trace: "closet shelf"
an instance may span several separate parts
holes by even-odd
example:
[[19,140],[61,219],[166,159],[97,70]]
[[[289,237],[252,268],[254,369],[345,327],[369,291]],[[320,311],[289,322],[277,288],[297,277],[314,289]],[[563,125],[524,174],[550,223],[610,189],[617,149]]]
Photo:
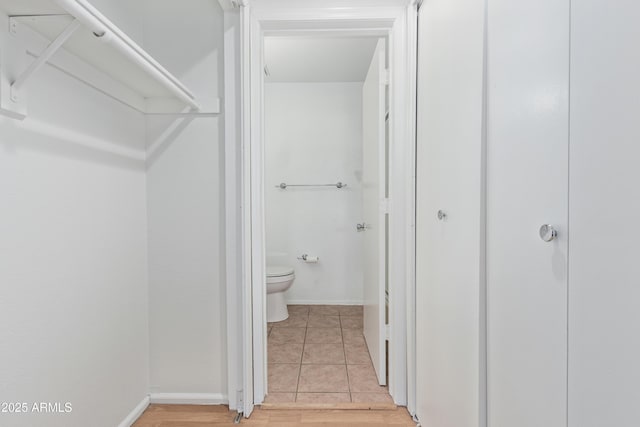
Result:
[[[203,100],[207,105],[203,108],[189,89],[112,22],[86,0],[0,0],[0,7],[9,14],[9,31],[18,42],[22,37],[15,37],[20,28],[26,25],[48,41],[49,47],[36,53],[26,50],[34,58],[27,59],[19,72],[14,65],[9,71],[3,69],[2,111],[7,112],[13,109],[18,117],[26,111],[21,94],[27,86],[30,76],[49,60],[60,47],[119,83],[139,96],[138,102],[124,102],[144,113],[177,113],[196,112],[207,114],[219,113],[219,100]],[[158,105],[164,106],[160,111],[156,109]],[[174,106],[167,109],[168,104]]]

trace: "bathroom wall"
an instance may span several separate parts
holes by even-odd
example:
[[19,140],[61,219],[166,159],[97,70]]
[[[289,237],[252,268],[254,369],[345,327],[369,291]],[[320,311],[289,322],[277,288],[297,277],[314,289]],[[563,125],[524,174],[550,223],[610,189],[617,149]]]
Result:
[[[150,340],[150,388],[152,401],[170,401],[225,402],[227,398],[226,329],[223,206],[224,158],[221,116],[195,118],[151,117],[147,119],[148,169]],[[199,97],[221,97],[223,84],[223,14],[217,2],[209,0],[190,0],[187,5],[181,2],[147,0],[144,20],[146,49],[182,81]]]
[[[362,165],[362,83],[266,83],[265,88],[265,148],[266,239],[268,263],[286,264],[295,267],[296,280],[286,296],[289,303],[306,304],[361,304],[363,296],[362,249],[362,235],[356,232],[356,224],[362,221],[361,173]],[[293,184],[318,183],[334,183],[338,181],[346,182],[347,188],[289,188],[283,191],[275,186],[282,182]],[[304,253],[321,257],[318,264],[308,264],[295,258]]]
[[[144,143],[145,127],[142,115],[103,95],[50,66],[45,66],[27,83],[29,116],[23,122],[0,116],[0,358],[0,402],[24,402],[28,404],[28,414],[0,413],[0,425],[13,427],[32,426],[62,427],[75,426],[113,427],[118,425],[146,398],[148,390],[148,309]],[[72,411],[64,414],[31,412],[33,403],[70,403]],[[0,12],[0,38],[7,34],[7,16]]]

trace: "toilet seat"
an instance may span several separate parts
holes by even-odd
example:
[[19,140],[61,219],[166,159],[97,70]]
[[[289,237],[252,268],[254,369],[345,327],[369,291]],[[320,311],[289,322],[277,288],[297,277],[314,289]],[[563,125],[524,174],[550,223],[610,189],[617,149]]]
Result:
[[292,267],[284,266],[267,266],[266,271],[267,278],[271,278],[287,276],[291,275],[294,273],[294,269]]

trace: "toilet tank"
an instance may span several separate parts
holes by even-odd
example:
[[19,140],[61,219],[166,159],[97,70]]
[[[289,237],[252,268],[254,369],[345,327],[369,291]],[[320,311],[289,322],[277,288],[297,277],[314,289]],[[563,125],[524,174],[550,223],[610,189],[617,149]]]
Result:
[[290,258],[288,253],[284,252],[268,252],[266,256],[266,266],[273,265],[292,265],[292,262]]

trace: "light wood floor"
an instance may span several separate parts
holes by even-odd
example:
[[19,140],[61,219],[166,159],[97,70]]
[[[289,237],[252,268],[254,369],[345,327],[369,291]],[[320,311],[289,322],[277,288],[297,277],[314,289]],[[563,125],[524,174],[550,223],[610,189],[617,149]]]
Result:
[[[398,408],[394,410],[312,410],[308,409],[288,410],[262,409],[256,408],[249,419],[243,419],[240,425],[271,427],[410,427],[416,426],[405,408]],[[164,405],[155,405],[149,407],[133,427],[235,427],[233,421],[236,412],[230,412],[227,406]]]

